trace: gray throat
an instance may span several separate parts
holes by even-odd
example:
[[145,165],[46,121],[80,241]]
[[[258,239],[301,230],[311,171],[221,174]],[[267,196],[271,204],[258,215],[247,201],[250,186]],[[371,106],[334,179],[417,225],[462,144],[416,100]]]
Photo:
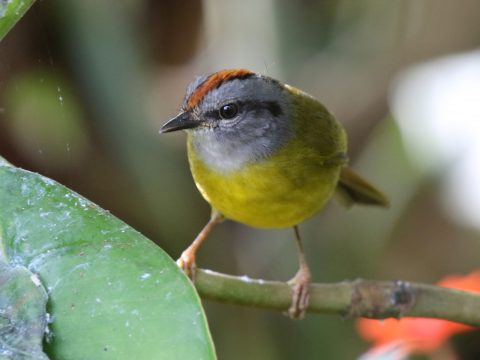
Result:
[[268,126],[263,128],[257,128],[247,132],[219,132],[214,129],[199,129],[191,132],[193,146],[197,155],[210,168],[221,173],[228,173],[242,169],[245,165],[251,162],[257,162],[267,158],[277,152],[291,137],[291,131],[285,128],[280,131],[271,131]]

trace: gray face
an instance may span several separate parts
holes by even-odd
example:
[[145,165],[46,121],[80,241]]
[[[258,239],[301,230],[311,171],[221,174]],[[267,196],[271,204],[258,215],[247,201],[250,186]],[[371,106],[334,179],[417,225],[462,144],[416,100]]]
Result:
[[[212,168],[220,172],[230,172],[240,168],[249,162],[263,159],[272,154],[290,139],[293,132],[288,120],[289,112],[288,96],[283,86],[272,79],[258,75],[241,79],[234,79],[223,83],[217,88],[210,90],[196,107],[190,111],[193,118],[203,124],[195,128],[187,130],[192,138],[192,143],[197,153],[204,162]],[[188,87],[186,100],[197,87],[205,78],[198,78]]]

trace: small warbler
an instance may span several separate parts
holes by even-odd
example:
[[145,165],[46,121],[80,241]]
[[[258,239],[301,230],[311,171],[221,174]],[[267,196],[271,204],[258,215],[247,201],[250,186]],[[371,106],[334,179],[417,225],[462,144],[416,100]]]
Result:
[[347,166],[347,139],[343,127],[321,103],[307,93],[269,77],[244,69],[229,69],[196,78],[188,87],[180,113],[161,127],[161,133],[183,130],[187,132],[188,157],[193,178],[201,194],[212,207],[212,214],[209,221],[193,242],[182,254],[176,263],[192,278],[195,270],[195,253],[215,225],[225,218],[259,228],[282,228],[293,227],[298,251],[299,270],[289,283],[292,287],[292,303],[287,313],[293,318],[302,318],[308,305],[310,275],[298,229],[298,225],[319,211],[335,193],[347,204],[359,203],[384,206],[388,206],[388,200],[383,194]]

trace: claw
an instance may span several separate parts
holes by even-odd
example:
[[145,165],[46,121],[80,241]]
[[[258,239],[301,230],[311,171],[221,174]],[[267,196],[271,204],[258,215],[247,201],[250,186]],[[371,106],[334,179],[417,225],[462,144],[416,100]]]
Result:
[[188,277],[193,281],[195,276],[196,268],[195,254],[191,252],[187,249],[181,254],[180,258],[178,258],[176,262],[179,267],[184,271],[187,276]]
[[297,273],[293,279],[288,282],[292,289],[292,301],[290,306],[288,310],[288,316],[292,319],[299,320],[304,318],[307,308],[308,308],[309,298],[310,273],[307,268],[301,268]]

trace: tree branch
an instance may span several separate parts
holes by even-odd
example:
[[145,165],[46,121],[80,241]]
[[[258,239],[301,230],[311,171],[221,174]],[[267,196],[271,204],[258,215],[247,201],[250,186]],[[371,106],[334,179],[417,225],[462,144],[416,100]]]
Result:
[[[480,326],[480,295],[464,291],[423,284],[399,281],[374,281],[360,279],[352,281],[347,281],[331,284],[311,284],[309,312],[338,314],[343,316],[381,319],[391,317],[424,317],[444,319],[475,326]],[[292,290],[286,282],[270,281],[233,276],[200,269],[196,271],[195,284],[198,291],[203,298],[221,302],[263,308],[286,311],[290,305]]]

